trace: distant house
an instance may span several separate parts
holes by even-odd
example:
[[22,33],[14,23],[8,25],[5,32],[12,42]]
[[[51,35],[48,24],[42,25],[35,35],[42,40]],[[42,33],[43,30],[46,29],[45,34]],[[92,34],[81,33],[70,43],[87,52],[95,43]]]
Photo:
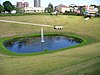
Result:
[[70,11],[70,7],[68,6],[66,6],[61,4],[57,6],[57,10],[61,13],[65,13],[65,11]]
[[[87,15],[96,16],[94,15],[98,13],[98,8],[97,8],[93,6],[89,6],[85,5],[86,6],[79,6],[76,12],[76,13],[81,14]],[[84,7],[85,11],[83,12],[82,10]]]
[[98,8],[97,8],[93,6],[87,6],[85,7],[86,9],[86,15],[88,15],[95,16],[98,12]]
[[20,10],[24,13],[42,13],[46,10],[45,9],[44,7],[25,7]]
[[57,6],[57,9],[60,11],[58,12],[65,13],[65,11],[72,12],[76,12],[78,8],[76,5],[72,4],[68,6],[66,6],[62,4],[61,4]]
[[70,4],[69,7],[70,7],[70,11],[73,12],[77,12],[78,8],[78,6],[74,4]]
[[94,13],[98,12],[98,9],[93,7],[94,6],[90,6],[88,12],[89,10],[89,14],[93,14],[91,13],[96,14]]

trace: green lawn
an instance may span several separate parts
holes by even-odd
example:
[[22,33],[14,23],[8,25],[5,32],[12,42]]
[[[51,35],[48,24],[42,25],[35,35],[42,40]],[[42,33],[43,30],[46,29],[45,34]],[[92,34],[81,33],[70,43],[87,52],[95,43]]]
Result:
[[[82,16],[61,16],[38,15],[31,15],[29,16],[10,16],[0,17],[0,19],[6,20],[10,20],[26,22],[41,24],[57,25],[62,25],[65,27],[61,30],[54,30],[53,28],[45,27],[44,28],[44,32],[47,33],[53,33],[70,34],[74,34],[84,38],[86,37],[89,41],[93,41],[86,45],[73,48],[67,49],[63,51],[54,52],[54,53],[45,54],[29,56],[13,56],[2,53],[1,47],[0,50],[0,75],[100,75],[100,18],[93,18],[87,21],[86,22]],[[40,28],[42,28],[37,26],[24,25],[20,24],[8,23],[0,22],[0,37],[20,36],[24,35],[33,34],[39,34],[40,32]]]

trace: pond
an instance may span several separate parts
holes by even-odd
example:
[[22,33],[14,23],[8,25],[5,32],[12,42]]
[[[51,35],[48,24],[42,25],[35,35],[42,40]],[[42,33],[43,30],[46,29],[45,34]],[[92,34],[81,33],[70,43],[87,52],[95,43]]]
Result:
[[44,36],[44,38],[45,42],[42,42],[40,41],[41,37],[39,37],[33,36],[35,37],[30,37],[16,38],[5,41],[3,44],[6,48],[12,52],[21,53],[27,53],[38,52],[42,52],[48,50],[58,50],[64,48],[71,47],[69,46],[74,46],[81,43],[81,41],[77,39],[73,38],[69,38],[65,36]]

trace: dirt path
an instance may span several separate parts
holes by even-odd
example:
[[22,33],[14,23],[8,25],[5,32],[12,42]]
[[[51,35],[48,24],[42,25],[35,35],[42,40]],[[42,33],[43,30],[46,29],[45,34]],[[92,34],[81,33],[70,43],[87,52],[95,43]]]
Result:
[[0,22],[4,22],[13,23],[22,24],[26,24],[36,26],[41,26],[50,27],[54,27],[50,25],[41,24],[37,24],[24,22],[13,21],[5,20],[0,20]]

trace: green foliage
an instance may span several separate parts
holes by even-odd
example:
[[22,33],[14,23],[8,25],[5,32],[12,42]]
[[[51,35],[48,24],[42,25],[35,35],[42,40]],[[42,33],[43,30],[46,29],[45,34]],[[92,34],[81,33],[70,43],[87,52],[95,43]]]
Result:
[[49,13],[53,12],[53,6],[50,2],[47,8],[47,10]]
[[82,13],[85,13],[86,11],[86,9],[84,8],[82,8]]
[[0,14],[3,10],[3,7],[0,3]]
[[8,1],[4,1],[6,2],[3,2],[3,4],[5,11],[9,12],[10,14],[13,9],[14,11],[14,6]]
[[62,14],[64,15],[78,15],[74,12],[70,11],[64,11],[66,12]]
[[100,15],[100,6],[96,7],[98,8],[98,12]]
[[89,5],[91,6],[98,7],[94,4]]
[[21,13],[21,8],[17,8],[16,6],[16,13]]
[[65,11],[65,13],[70,13],[70,11]]

